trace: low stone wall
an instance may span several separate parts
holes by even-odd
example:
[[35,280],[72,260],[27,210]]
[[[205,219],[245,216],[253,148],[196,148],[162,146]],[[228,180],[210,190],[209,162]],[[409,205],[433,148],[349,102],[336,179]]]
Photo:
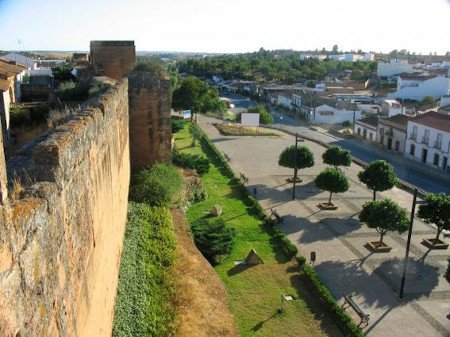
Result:
[[128,190],[130,175],[128,117],[128,80],[122,80],[95,101],[92,108],[81,111],[69,121],[25,147],[8,163],[10,181],[14,170],[26,186],[21,194],[18,182],[9,188],[9,198],[0,203],[0,336],[110,336],[123,236],[126,222]]

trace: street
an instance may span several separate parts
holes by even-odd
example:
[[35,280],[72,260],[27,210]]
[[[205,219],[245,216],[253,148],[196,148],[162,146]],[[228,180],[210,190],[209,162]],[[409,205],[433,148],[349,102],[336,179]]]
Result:
[[[413,185],[426,192],[437,193],[443,192],[450,195],[450,176],[446,177],[443,173],[432,168],[426,167],[420,163],[412,161],[392,152],[386,151],[378,147],[373,146],[355,138],[345,139],[337,137],[328,133],[311,130],[306,123],[302,123],[297,119],[289,116],[271,107],[271,112],[274,118],[274,122],[272,126],[276,128],[300,134],[326,143],[340,146],[350,151],[354,157],[368,163],[378,159],[384,159],[393,165],[396,173],[399,178]],[[234,93],[229,93],[223,96],[227,98],[235,105],[235,109],[247,109],[248,107],[257,104],[248,98]]]

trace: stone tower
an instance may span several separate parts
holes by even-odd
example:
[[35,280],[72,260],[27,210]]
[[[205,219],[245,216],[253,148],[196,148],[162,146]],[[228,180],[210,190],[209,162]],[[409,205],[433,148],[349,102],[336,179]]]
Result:
[[96,75],[102,75],[118,80],[128,75],[135,66],[136,62],[136,58],[134,41],[90,41],[90,59]]
[[144,67],[138,67],[129,76],[129,80],[130,142],[131,169],[134,171],[149,167],[156,162],[171,162],[171,123],[170,119],[171,109],[170,82],[169,76],[163,70],[147,69]]

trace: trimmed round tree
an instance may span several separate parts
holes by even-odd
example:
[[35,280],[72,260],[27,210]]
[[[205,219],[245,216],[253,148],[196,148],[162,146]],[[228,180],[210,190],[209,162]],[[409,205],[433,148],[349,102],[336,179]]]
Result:
[[349,183],[347,178],[341,170],[337,168],[333,167],[329,167],[324,170],[316,177],[315,182],[316,186],[320,189],[330,192],[328,201],[328,205],[332,205],[331,200],[333,193],[341,193],[346,192],[349,188]]
[[307,147],[303,146],[297,146],[293,145],[288,147],[280,154],[278,164],[281,166],[289,168],[294,169],[294,177],[298,176],[297,175],[297,171],[300,169],[306,168],[314,166],[314,158],[313,154]]
[[377,200],[365,203],[362,210],[359,215],[359,220],[365,224],[370,228],[375,228],[380,235],[380,239],[378,243],[379,247],[383,245],[383,238],[386,233],[390,231],[396,231],[399,233],[405,232],[409,227],[409,221],[406,210],[402,208],[396,203],[388,198],[380,201]]
[[434,244],[438,243],[440,235],[443,230],[450,230],[450,196],[443,193],[437,194],[428,194],[425,199],[427,203],[419,206],[418,215],[424,222],[429,223],[436,225],[437,229],[437,234],[434,240]]
[[392,165],[383,160],[377,160],[372,162],[362,171],[358,173],[358,177],[360,181],[366,185],[369,189],[373,190],[373,200],[376,200],[376,192],[378,191],[382,192],[388,190],[392,188],[397,184],[398,180]]
[[342,166],[350,166],[352,161],[351,154],[348,150],[343,149],[342,147],[336,146],[332,146],[329,148],[323,153],[322,158],[324,163],[335,167]]

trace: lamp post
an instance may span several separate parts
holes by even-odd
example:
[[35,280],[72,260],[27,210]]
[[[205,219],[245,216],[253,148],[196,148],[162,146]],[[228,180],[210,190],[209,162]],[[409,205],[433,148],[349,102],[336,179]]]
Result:
[[404,289],[406,276],[408,259],[410,247],[412,233],[413,227],[414,217],[417,200],[417,196],[418,190],[417,187],[414,191],[414,194],[412,206],[410,221],[410,224],[408,234],[406,249],[404,261],[403,266],[403,270],[400,288],[399,297],[403,299],[404,293]]

